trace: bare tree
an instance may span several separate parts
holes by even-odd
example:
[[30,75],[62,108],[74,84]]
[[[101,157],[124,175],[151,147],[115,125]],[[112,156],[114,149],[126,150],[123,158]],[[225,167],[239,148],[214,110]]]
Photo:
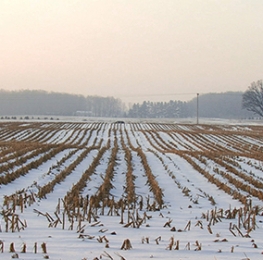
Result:
[[263,117],[263,81],[261,80],[256,81],[258,82],[252,82],[251,84],[245,92],[244,91],[242,102],[242,107],[253,113]]

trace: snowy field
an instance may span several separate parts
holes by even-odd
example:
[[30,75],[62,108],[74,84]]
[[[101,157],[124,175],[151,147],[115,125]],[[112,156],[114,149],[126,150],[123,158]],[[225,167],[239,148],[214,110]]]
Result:
[[262,259],[263,249],[263,126],[258,123],[253,124],[216,122],[196,125],[179,122],[132,121],[123,123],[115,123],[111,121],[85,121],[61,120],[45,121],[30,120],[26,121],[1,121],[0,126],[0,202],[1,208],[0,221],[0,259],[52,259],[56,260],[89,259],[186,259],[199,260],[241,259]]

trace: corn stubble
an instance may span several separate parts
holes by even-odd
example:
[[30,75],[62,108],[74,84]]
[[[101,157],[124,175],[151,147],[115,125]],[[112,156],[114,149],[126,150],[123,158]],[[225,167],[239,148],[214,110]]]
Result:
[[[151,152],[162,165],[164,170],[170,176],[177,188],[181,190],[183,196],[188,197],[192,203],[199,204],[198,199],[191,197],[191,186],[185,187],[176,179],[176,174],[170,170],[166,161],[162,155],[173,154],[182,158],[211,183],[242,203],[243,207],[236,209],[220,209],[216,207],[202,214],[201,219],[194,222],[190,220],[186,221],[185,227],[180,229],[172,225],[173,219],[169,218],[164,224],[162,228],[169,228],[170,232],[191,232],[192,228],[206,229],[209,235],[213,235],[215,226],[222,221],[230,220],[228,232],[235,237],[249,238],[252,232],[257,229],[257,216],[263,213],[262,207],[252,205],[252,200],[248,197],[254,197],[263,200],[263,179],[245,171],[241,166],[242,158],[247,158],[262,161],[263,147],[255,143],[251,145],[237,138],[237,132],[215,128],[203,126],[203,130],[193,128],[191,133],[177,128],[173,125],[166,125],[161,128],[157,125],[149,124],[150,130],[143,129],[140,124],[132,123],[129,132],[126,127],[111,126],[108,135],[109,139],[103,147],[102,140],[98,142],[97,137],[92,145],[88,144],[93,131],[105,131],[106,127],[102,122],[90,130],[90,134],[85,141],[84,137],[77,140],[79,129],[75,129],[69,137],[61,144],[46,144],[47,139],[57,133],[50,127],[50,135],[42,133],[39,129],[22,141],[15,141],[16,125],[7,129],[1,140],[0,161],[0,185],[7,185],[22,176],[26,176],[30,170],[37,169],[40,165],[54,157],[58,153],[70,148],[74,150],[58,162],[45,175],[51,175],[53,171],[62,167],[65,161],[69,160],[77,151],[81,151],[79,156],[65,168],[59,171],[51,181],[42,186],[35,184],[39,192],[33,193],[26,190],[18,191],[14,194],[5,197],[1,214],[4,221],[0,229],[6,232],[20,232],[27,227],[27,222],[19,217],[26,208],[34,205],[36,201],[46,198],[47,194],[52,193],[57,184],[62,183],[89,154],[93,149],[98,151],[91,164],[63,198],[59,199],[55,212],[49,213],[34,209],[34,213],[46,219],[48,228],[57,228],[75,230],[81,239],[95,240],[106,248],[110,248],[110,240],[106,234],[108,229],[104,228],[99,219],[100,215],[111,217],[118,216],[119,224],[126,228],[133,228],[150,227],[149,223],[152,217],[149,213],[159,211],[166,208],[163,190],[159,183],[147,158],[147,152]],[[88,197],[82,193],[107,150],[111,151],[109,161],[104,174],[101,175],[102,183],[94,194]],[[114,187],[114,177],[116,173],[119,150],[124,151],[125,163],[128,169],[125,173],[126,182],[123,188],[123,194],[121,198],[117,198],[111,195],[111,191]],[[147,180],[146,184],[153,195],[153,200],[148,196],[144,197],[136,194],[133,160],[133,153],[139,158]],[[172,236],[165,250],[190,250],[199,251],[203,250],[202,243],[197,240],[193,243],[181,241]],[[152,148],[145,150],[135,137],[135,132],[140,132]],[[218,136],[229,145],[223,146],[211,141],[207,138],[211,133]],[[120,246],[120,250],[129,250],[133,249],[131,241],[128,237]],[[209,200],[214,207],[216,202],[213,196],[200,189],[203,198]],[[253,133],[244,133],[255,140],[261,140],[260,130],[256,129]],[[87,233],[89,227],[100,227],[98,236],[92,236]],[[19,258],[13,242],[9,247],[9,252],[13,253],[12,258]],[[48,259],[46,243],[42,243],[41,248],[44,258]],[[165,132],[170,138],[169,142],[163,139],[159,132]],[[188,142],[182,143],[176,138],[176,134],[180,134]],[[20,252],[24,254],[28,253],[28,246],[24,243]],[[142,244],[149,244],[151,237],[142,237]],[[154,239],[156,245],[162,244],[161,235]],[[4,241],[0,241],[0,252],[4,253],[5,248]],[[101,257],[113,258],[105,250]],[[13,136],[14,141],[4,141],[4,136],[9,138]],[[34,245],[34,253],[38,254],[37,241]],[[229,242],[224,239],[217,239],[213,242]],[[263,171],[263,165],[254,166]],[[230,246],[230,251],[234,254],[234,246]],[[253,247],[257,249],[257,244],[253,242]],[[194,152],[191,144],[197,148]],[[175,168],[177,162],[171,162]],[[83,132],[88,135],[88,128]],[[135,144],[131,141],[131,137],[135,140]],[[178,149],[179,145],[185,149]],[[32,160],[36,155],[38,159]],[[119,254],[120,259],[125,259]]]

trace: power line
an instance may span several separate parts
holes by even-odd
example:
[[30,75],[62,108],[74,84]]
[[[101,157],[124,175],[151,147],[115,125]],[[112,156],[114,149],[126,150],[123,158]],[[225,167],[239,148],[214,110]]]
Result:
[[[197,93],[198,92],[195,92],[191,93],[171,93],[153,94],[143,94],[125,95],[119,95],[120,98],[123,98],[128,97],[126,98],[133,97],[145,97],[152,96],[150,97],[157,96],[172,96],[189,95],[196,95]],[[215,94],[232,95],[243,95],[243,92],[241,91],[229,91],[225,92],[199,92],[198,91],[199,95],[211,94]]]
[[196,93],[164,93],[160,94],[144,94],[136,95],[138,94],[134,95],[122,95],[118,96],[123,98],[126,97],[138,97],[153,96],[171,96],[186,95],[196,95]]

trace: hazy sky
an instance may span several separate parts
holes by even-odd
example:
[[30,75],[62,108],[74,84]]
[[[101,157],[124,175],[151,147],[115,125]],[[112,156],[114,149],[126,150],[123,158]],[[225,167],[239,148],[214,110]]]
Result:
[[252,81],[263,79],[263,0],[96,0],[0,0],[0,89],[18,90],[23,89],[33,89],[89,95],[112,96],[121,98],[124,102],[128,99],[136,101],[140,99],[147,100],[173,99],[178,100],[193,98],[198,93],[237,91],[245,91]]

